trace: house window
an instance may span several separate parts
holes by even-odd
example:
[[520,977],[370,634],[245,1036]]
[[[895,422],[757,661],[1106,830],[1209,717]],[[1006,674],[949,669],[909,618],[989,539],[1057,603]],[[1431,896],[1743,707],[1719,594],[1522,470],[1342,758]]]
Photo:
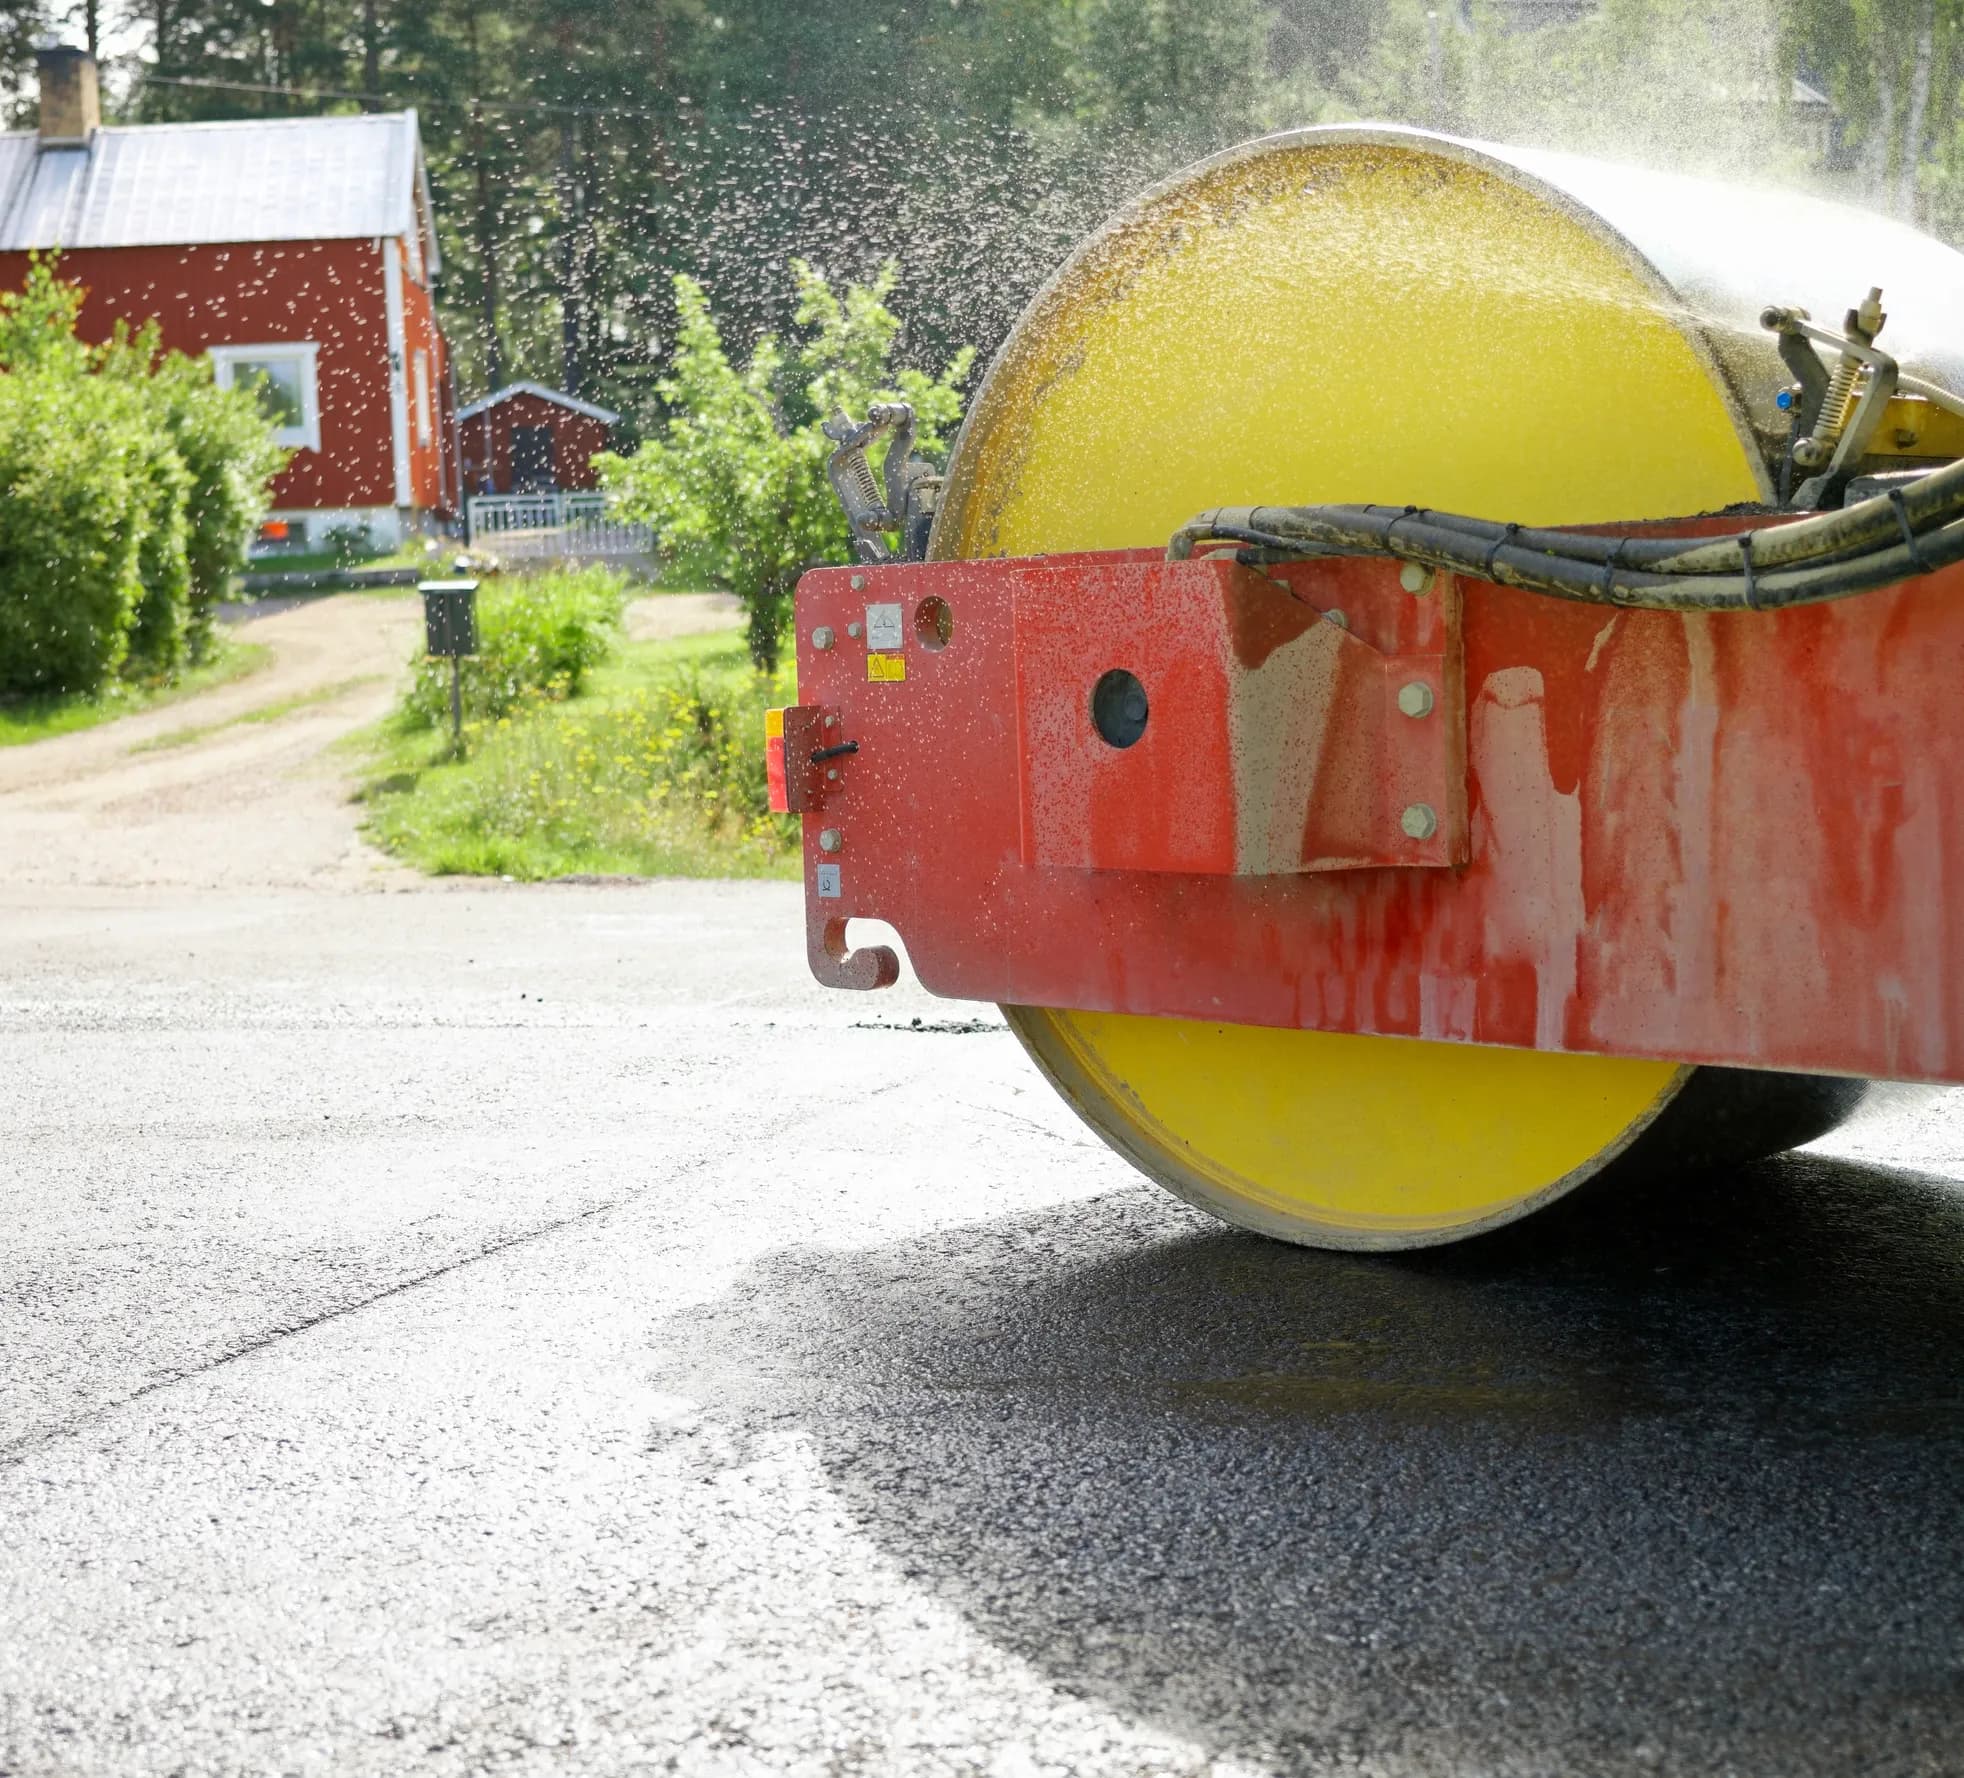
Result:
[[317,451],[321,448],[317,373],[318,346],[314,341],[269,345],[222,345],[209,348],[215,376],[220,387],[252,388],[269,419],[273,421],[280,444]]
[[416,433],[419,446],[427,448],[433,441],[433,427],[429,359],[427,351],[419,350],[413,356],[413,375]]

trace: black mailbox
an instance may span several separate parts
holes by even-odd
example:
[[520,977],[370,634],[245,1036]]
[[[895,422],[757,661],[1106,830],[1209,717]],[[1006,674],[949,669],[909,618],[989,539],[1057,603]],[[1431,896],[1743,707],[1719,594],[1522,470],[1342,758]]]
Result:
[[456,658],[474,654],[477,649],[476,601],[478,583],[475,579],[446,581],[423,581],[419,587],[425,606],[427,652],[430,656]]

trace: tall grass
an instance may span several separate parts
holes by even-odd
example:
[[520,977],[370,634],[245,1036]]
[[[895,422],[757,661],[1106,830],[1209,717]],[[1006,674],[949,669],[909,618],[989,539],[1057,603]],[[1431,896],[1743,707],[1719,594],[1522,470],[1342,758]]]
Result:
[[637,646],[591,682],[591,694],[552,703],[529,697],[499,717],[467,725],[466,759],[383,777],[367,793],[371,837],[431,873],[495,874],[527,879],[583,874],[795,876],[797,820],[769,813],[762,752],[763,711],[794,699],[790,666],[771,677],[755,672],[734,637]]
[[[461,664],[462,705],[466,716],[479,721],[500,719],[525,705],[558,702],[577,694],[589,672],[611,656],[618,644],[618,625],[628,590],[620,575],[596,569],[490,582],[478,596],[478,651]],[[449,723],[451,668],[447,660],[419,659],[412,682],[399,707],[399,724],[408,730],[439,728]]]

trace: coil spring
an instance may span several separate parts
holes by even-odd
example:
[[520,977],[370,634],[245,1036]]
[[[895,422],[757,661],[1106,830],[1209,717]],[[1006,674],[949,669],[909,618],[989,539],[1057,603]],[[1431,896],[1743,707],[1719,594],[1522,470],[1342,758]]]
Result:
[[1845,359],[1838,366],[1824,398],[1821,422],[1817,429],[1817,436],[1828,443],[1834,442],[1845,427],[1854,398],[1856,384],[1861,368],[1859,361]]
[[1828,460],[1846,425],[1855,400],[1856,386],[1863,367],[1858,360],[1844,356],[1835,371],[1823,398],[1821,409],[1811,436],[1795,454],[1796,460],[1806,467],[1816,467]]
[[852,457],[845,466],[855,489],[869,513],[883,509],[883,496],[863,451]]

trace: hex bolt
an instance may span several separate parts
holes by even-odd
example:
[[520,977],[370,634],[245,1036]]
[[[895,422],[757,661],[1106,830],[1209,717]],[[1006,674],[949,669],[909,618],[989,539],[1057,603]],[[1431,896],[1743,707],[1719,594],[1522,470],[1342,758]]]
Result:
[[1430,686],[1422,682],[1411,682],[1402,686],[1397,695],[1397,704],[1400,711],[1409,718],[1422,718],[1430,714],[1434,707],[1434,695]]
[[1348,621],[1345,612],[1338,608],[1333,608],[1323,612],[1324,620],[1337,628],[1348,630]]
[[850,579],[850,588],[855,591],[863,591],[867,583],[866,575],[859,573],[854,573]]
[[1437,831],[1437,815],[1429,804],[1416,803],[1405,807],[1401,817],[1401,828],[1406,836],[1416,841],[1430,840]]
[[835,639],[835,633],[831,626],[820,625],[812,632],[812,643],[814,648],[822,651],[832,649]]
[[842,847],[842,832],[836,828],[827,828],[820,831],[819,844],[822,851],[829,853],[837,853]]
[[863,625],[857,621],[848,623],[847,630],[848,636],[856,640],[863,635]]
[[1433,570],[1419,563],[1406,561],[1400,571],[1400,584],[1407,592],[1421,597],[1431,589],[1435,578]]

